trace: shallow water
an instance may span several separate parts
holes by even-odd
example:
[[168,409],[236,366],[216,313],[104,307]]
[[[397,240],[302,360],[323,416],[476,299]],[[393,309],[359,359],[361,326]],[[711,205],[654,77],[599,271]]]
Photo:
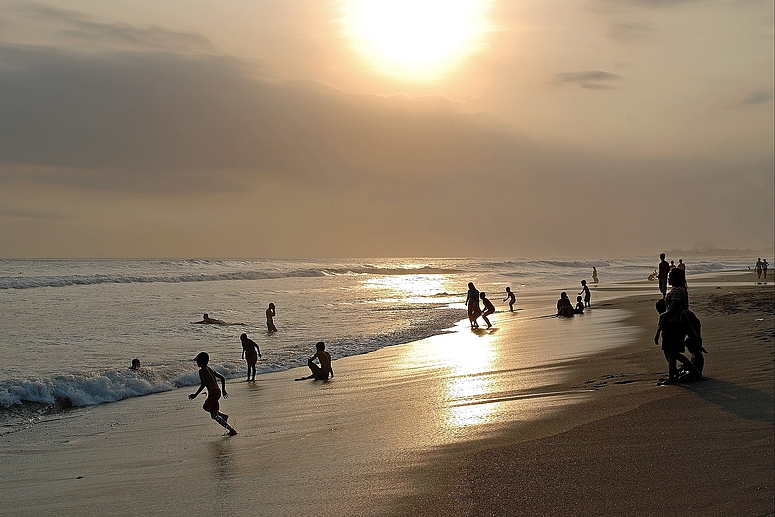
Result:
[[[263,356],[258,365],[259,373],[280,371],[304,364],[316,341],[325,341],[335,359],[439,334],[465,317],[463,302],[467,281],[474,281],[502,311],[505,286],[509,285],[517,295],[517,303],[535,293],[578,289],[580,278],[591,279],[591,268],[596,265],[602,285],[645,278],[657,262],[649,258],[593,260],[531,260],[419,259],[316,260],[0,260],[0,358],[0,408],[5,408],[5,418],[27,417],[57,408],[105,403],[198,383],[193,357],[202,349],[211,353],[211,365],[231,379],[246,374],[238,335],[244,332],[259,344]],[[745,268],[748,260],[724,257],[690,264],[691,273]],[[277,305],[277,333],[267,333],[264,314],[269,301]],[[195,325],[205,312],[229,324],[221,325]],[[127,369],[135,356],[144,364],[139,373]]]

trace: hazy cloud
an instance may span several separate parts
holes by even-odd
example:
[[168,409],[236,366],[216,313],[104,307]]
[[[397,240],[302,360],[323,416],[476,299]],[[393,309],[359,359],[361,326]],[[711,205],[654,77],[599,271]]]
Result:
[[597,71],[586,71],[566,73],[561,73],[555,74],[555,80],[565,83],[574,83],[585,89],[602,90],[615,89],[615,85],[609,84],[613,81],[619,80],[621,76],[603,71],[595,70]]
[[760,90],[762,91],[753,92],[745,98],[742,102],[745,104],[753,105],[769,103],[773,101],[773,90]]

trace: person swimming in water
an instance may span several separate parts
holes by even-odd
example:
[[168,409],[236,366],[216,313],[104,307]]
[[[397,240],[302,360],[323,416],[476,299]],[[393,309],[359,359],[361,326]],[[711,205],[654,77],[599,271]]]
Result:
[[204,312],[203,317],[204,318],[200,321],[194,322],[191,323],[198,324],[223,324],[225,323],[221,320],[210,318],[208,314]]

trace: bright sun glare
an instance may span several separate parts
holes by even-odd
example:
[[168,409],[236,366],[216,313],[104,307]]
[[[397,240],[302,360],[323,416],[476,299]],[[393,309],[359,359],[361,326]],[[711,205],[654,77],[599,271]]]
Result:
[[437,78],[449,71],[481,46],[480,40],[487,29],[485,16],[488,0],[344,0],[344,12],[343,21],[346,33],[351,37],[356,48],[363,55],[382,73],[412,80],[427,80]]

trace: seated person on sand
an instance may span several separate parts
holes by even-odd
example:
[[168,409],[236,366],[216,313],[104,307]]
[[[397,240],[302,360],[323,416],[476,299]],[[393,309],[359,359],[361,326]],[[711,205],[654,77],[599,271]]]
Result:
[[572,304],[568,297],[566,292],[562,292],[560,298],[557,303],[557,316],[572,317],[574,314],[574,309]]
[[[329,377],[333,377],[334,373],[331,364],[331,355],[326,351],[324,342],[318,342],[316,345],[316,353],[308,359],[308,366],[312,372],[310,376],[296,379],[294,380],[308,380],[306,379],[322,380],[326,381]],[[320,366],[314,363],[315,357],[319,360]]]
[[191,323],[198,324],[221,324],[225,323],[221,320],[210,318],[208,314],[206,312],[204,315],[203,313],[203,318],[201,321],[193,322]]
[[584,303],[581,296],[577,296],[577,303],[575,307],[574,312],[576,314],[584,314]]

